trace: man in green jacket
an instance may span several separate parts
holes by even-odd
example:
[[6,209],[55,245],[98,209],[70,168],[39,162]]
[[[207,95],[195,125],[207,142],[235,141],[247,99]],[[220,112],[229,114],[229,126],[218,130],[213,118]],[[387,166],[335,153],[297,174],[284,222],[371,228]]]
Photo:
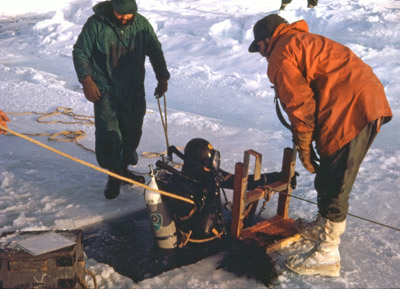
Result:
[[[85,96],[89,101],[94,103],[96,150],[96,157],[100,166],[113,172],[142,183],[146,182],[143,176],[139,176],[128,170],[128,165],[136,165],[138,161],[136,150],[139,144],[142,133],[142,126],[146,108],[144,81],[145,75],[145,57],[149,57],[158,82],[154,95],[161,98],[167,90],[170,75],[167,68],[161,45],[151,25],[146,18],[137,12],[137,6],[135,0],[112,0],[98,3],[93,8],[95,14],[90,17],[85,24],[73,48],[73,60],[78,79],[82,83]],[[118,196],[120,189],[120,180],[109,176],[104,193],[107,200]]]

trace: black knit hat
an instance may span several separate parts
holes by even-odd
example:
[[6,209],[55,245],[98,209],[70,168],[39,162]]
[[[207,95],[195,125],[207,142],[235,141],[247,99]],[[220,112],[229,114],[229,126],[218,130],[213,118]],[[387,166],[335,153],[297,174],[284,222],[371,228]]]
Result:
[[258,41],[263,40],[269,37],[271,37],[275,29],[279,24],[284,23],[288,23],[285,19],[280,16],[276,14],[272,14],[263,18],[256,23],[253,28],[254,38],[254,40],[249,47],[249,52],[259,52],[259,47],[257,43]]
[[137,5],[135,0],[111,0],[113,9],[119,14],[123,15],[128,14],[135,14],[137,11]]

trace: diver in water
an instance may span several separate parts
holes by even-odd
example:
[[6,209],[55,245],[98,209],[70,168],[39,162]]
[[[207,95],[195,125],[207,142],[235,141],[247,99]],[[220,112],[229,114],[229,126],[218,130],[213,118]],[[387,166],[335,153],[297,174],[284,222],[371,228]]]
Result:
[[[196,207],[190,204],[172,198],[168,198],[169,207],[173,214],[180,237],[180,247],[185,246],[188,241],[197,242],[202,242],[209,241],[220,238],[226,234],[226,228],[223,216],[223,208],[221,200],[221,191],[225,194],[224,189],[233,189],[234,181],[234,175],[225,171],[220,168],[220,154],[206,139],[196,138],[189,141],[185,147],[183,155],[175,146],[170,146],[168,150],[168,156],[170,161],[174,153],[184,161],[181,171],[176,170],[165,162],[159,161],[156,164],[158,170],[156,180],[159,187],[161,189],[192,200],[196,203]],[[277,172],[272,173],[262,174],[260,180],[254,181],[254,175],[249,175],[248,180],[248,188],[249,190],[275,182],[281,178],[281,174]]]

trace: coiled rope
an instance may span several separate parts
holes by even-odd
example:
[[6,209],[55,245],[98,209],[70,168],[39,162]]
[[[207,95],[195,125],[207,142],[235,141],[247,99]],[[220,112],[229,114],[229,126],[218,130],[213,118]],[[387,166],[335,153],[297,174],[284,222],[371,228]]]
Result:
[[[10,112],[6,112],[6,114],[15,115],[26,115],[30,114],[43,115],[36,119],[37,122],[47,124],[53,123],[70,124],[80,124],[90,126],[94,126],[94,117],[92,116],[80,115],[73,112],[71,108],[63,107],[56,107],[55,111],[48,113],[42,113],[33,111],[27,112],[18,113]],[[55,141],[74,142],[81,147],[86,150],[93,152],[95,151],[91,149],[78,142],[82,139],[86,137],[86,133],[82,130],[77,130],[73,131],[69,130],[65,130],[57,133],[23,133],[23,135],[30,136],[49,136],[48,141]],[[43,119],[57,115],[67,115],[65,116],[73,117],[74,121],[68,121],[54,120],[46,121]],[[61,135],[65,138],[60,138]]]
[[[45,124],[57,123],[66,124],[80,124],[90,126],[94,126],[94,117],[90,116],[77,114],[73,112],[73,109],[66,107],[56,107],[54,111],[46,113],[33,111],[17,113],[13,112],[6,112],[7,115],[30,115],[28,114],[42,115],[36,119],[37,122]],[[82,130],[67,130],[56,133],[20,133],[27,136],[48,136],[48,140],[50,141],[73,142],[84,149],[91,152],[96,153],[93,149],[87,147],[80,142],[84,138],[86,137],[86,132]],[[167,146],[169,147],[169,143],[167,131],[167,125],[166,98],[164,94],[164,101],[165,121],[162,114],[159,98],[158,100],[158,104],[165,135],[166,139]],[[167,151],[157,153],[159,152],[142,152],[142,156],[147,158],[151,158],[166,155]],[[72,117],[74,121],[48,120],[43,120],[46,118],[52,117],[57,115],[62,115]],[[175,168],[180,166],[183,164],[178,163],[174,163]],[[149,110],[145,113],[151,113]]]
[[71,160],[86,166],[103,173],[109,175],[113,177],[132,184],[146,189],[160,193],[160,194],[186,202],[196,207],[196,205],[194,201],[190,199],[186,198],[150,187],[144,184],[134,181],[133,180],[114,173],[79,159],[46,145],[27,136],[19,133],[0,125],[0,129],[1,129],[14,135],[24,139],[37,145],[42,147]]

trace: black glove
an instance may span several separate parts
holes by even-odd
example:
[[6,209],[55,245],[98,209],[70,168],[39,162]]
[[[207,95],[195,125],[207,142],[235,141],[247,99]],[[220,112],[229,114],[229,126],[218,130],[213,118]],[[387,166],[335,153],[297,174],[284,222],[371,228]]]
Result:
[[82,81],[83,88],[84,94],[88,101],[93,102],[93,103],[99,100],[101,95],[101,94],[97,86],[93,80],[91,76],[86,76]]
[[155,94],[156,98],[161,98],[165,93],[168,89],[168,83],[167,79],[161,79],[158,83],[157,87],[155,89],[154,96]]

